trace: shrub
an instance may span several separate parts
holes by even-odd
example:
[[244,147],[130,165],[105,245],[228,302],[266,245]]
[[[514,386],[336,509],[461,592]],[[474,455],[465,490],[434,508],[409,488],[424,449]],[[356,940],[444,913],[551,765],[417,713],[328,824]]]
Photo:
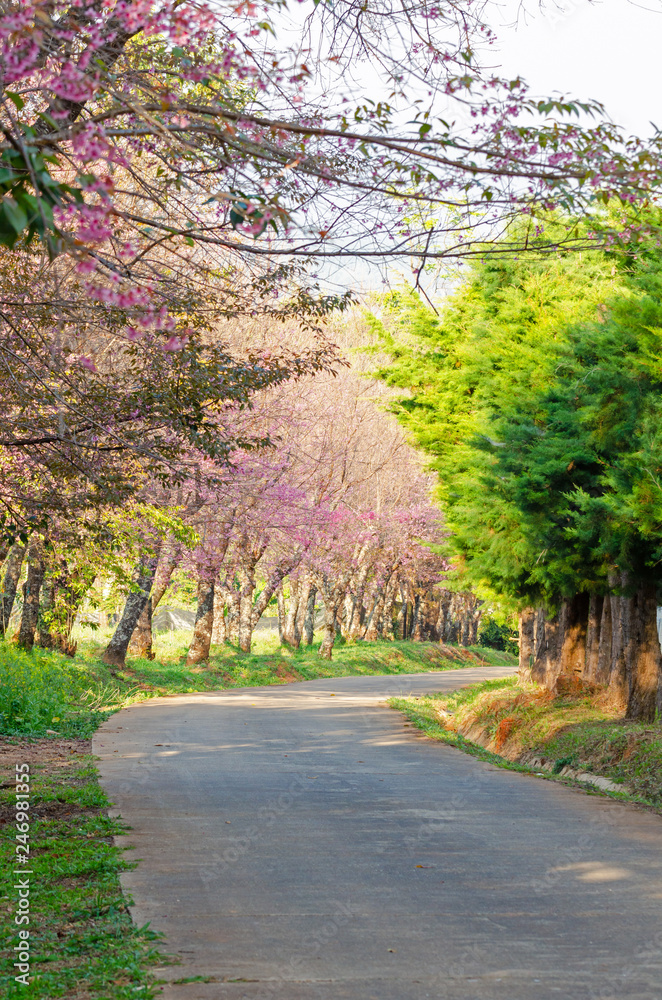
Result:
[[5,642],[0,642],[0,729],[6,733],[31,731],[51,727],[58,728],[58,724],[70,711],[73,703],[84,700],[90,683],[68,658],[36,649],[28,653]]

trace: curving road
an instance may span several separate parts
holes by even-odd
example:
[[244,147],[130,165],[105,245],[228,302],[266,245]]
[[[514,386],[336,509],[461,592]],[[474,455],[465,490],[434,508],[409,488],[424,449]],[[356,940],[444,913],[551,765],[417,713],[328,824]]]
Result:
[[105,723],[93,741],[105,789],[132,830],[128,839],[139,868],[123,875],[124,888],[134,897],[133,918],[165,933],[165,947],[182,960],[161,970],[166,1000],[625,1000],[661,1000],[662,988],[662,823],[658,816],[537,778],[496,768],[423,737],[382,703],[391,694],[449,689],[506,672],[498,668],[478,668],[431,675],[357,677],[158,699],[128,708]]

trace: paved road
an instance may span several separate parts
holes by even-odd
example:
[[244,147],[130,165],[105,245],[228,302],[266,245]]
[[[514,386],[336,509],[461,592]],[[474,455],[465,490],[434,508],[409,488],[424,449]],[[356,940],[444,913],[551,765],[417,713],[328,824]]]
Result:
[[[166,933],[166,947],[183,962],[163,970],[167,1000],[609,1000],[660,1000],[662,990],[662,820],[655,815],[533,777],[498,769],[423,737],[382,703],[391,693],[449,689],[502,671],[489,668],[402,677],[351,678],[160,699],[132,707],[109,719],[95,738],[103,784],[132,830],[129,839],[142,863],[123,880],[135,900],[134,919]],[[211,981],[176,985],[173,980],[196,976]]]

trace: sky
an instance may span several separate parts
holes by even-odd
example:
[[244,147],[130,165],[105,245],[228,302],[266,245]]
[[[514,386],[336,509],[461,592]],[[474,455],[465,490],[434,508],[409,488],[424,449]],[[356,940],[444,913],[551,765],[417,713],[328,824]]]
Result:
[[633,133],[644,136],[652,133],[651,121],[662,127],[662,0],[603,0],[599,3],[588,0],[546,0],[541,10],[537,0],[506,0],[501,4],[493,3],[488,20],[500,38],[494,60],[510,75],[522,75],[536,94],[545,95],[560,92],[580,98],[593,98],[602,102],[613,120]]
[[[498,75],[513,78],[520,76],[528,83],[532,96],[545,97],[560,94],[582,100],[594,99],[604,104],[608,115],[628,133],[646,137],[654,131],[652,121],[662,129],[662,0],[487,0],[483,10],[498,39],[488,51],[489,59],[481,58],[481,62],[491,64]],[[383,272],[367,265],[353,263],[348,273],[340,266],[331,284],[361,286],[365,289],[382,288]],[[359,63],[353,66],[354,95],[379,93],[382,84],[369,64]],[[283,35],[293,41],[299,38],[305,3],[300,11],[288,7],[293,22]],[[391,264],[387,270],[391,283],[412,279],[407,266]],[[437,113],[457,115],[457,106],[439,108]],[[327,279],[329,269],[322,265],[320,277]],[[410,118],[403,110],[403,120]]]

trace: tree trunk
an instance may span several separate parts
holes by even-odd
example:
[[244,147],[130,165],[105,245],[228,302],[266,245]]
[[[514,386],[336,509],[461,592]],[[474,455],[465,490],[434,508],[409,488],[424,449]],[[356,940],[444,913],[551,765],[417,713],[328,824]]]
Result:
[[612,657],[612,597],[608,595],[603,598],[599,635],[598,653],[594,679],[597,684],[603,687],[609,686],[611,673]]
[[291,558],[275,568],[260,594],[255,604],[253,611],[253,629],[266,609],[273,596],[278,593],[279,588],[284,578],[298,566],[302,559],[305,550],[301,549]]
[[18,645],[28,651],[32,649],[38,621],[40,592],[45,572],[45,564],[43,542],[35,538],[30,543],[28,554],[28,570],[25,588],[25,596],[18,637]]
[[208,662],[211,644],[214,610],[214,581],[200,579],[198,583],[197,596],[198,601],[193,635],[186,660],[186,666],[190,666],[204,662]]
[[437,620],[438,641],[442,643],[446,641],[448,625],[449,623],[452,594],[449,590],[443,589],[439,604],[439,610]]
[[52,617],[57,583],[56,578],[52,575],[45,577],[42,585],[38,616],[38,646],[48,649],[53,648],[54,643],[52,631],[53,625]]
[[382,594],[379,590],[372,598],[370,609],[367,614],[364,629],[363,627],[361,638],[365,641],[371,642],[378,640],[378,631],[377,627],[380,603],[382,600]]
[[7,558],[0,602],[0,636],[4,635],[9,625],[9,621],[13,607],[19,579],[26,550],[26,545],[18,541],[13,544]]
[[311,584],[308,595],[304,620],[303,625],[303,633],[307,646],[313,645],[314,637],[315,611],[315,605],[317,593],[316,587]]
[[128,595],[122,616],[108,645],[101,658],[103,662],[113,667],[124,667],[129,643],[132,635],[149,597],[158,562],[158,552],[138,565],[135,576],[136,590],[132,590]]
[[421,599],[419,594],[414,594],[411,623],[411,625],[409,630],[411,641],[420,641],[421,637],[420,632],[420,621]]
[[325,611],[324,618],[324,636],[318,654],[322,658],[331,660],[333,647],[335,643],[337,630],[337,615],[343,601],[350,578],[350,573],[346,572],[332,586],[327,577],[323,574],[318,575],[316,582],[322,596]]
[[152,649],[153,637],[152,627],[153,609],[153,600],[151,595],[147,600],[133,633],[127,651],[133,656],[140,658],[151,660],[155,659],[155,654]]
[[605,599],[599,595],[591,594],[589,600],[586,640],[586,652],[584,678],[588,683],[593,684],[597,683],[599,665],[600,643],[600,635]]
[[228,641],[232,644],[238,644],[239,636],[240,604],[240,595],[239,591],[235,586],[231,586],[226,591],[226,598],[227,614],[226,625]]
[[227,641],[227,633],[225,612],[226,608],[225,600],[221,593],[221,588],[216,586],[214,597],[212,636],[211,641],[213,645],[219,645]]
[[253,625],[253,597],[255,588],[254,569],[253,565],[244,565],[239,568],[240,591],[239,622],[239,647],[243,652],[250,653],[251,648]]
[[298,650],[301,640],[301,635],[298,628],[299,606],[301,598],[301,581],[290,581],[290,595],[288,611],[283,628],[283,639],[284,643]]
[[557,674],[553,688],[560,694],[580,693],[584,685],[584,676],[586,665],[586,648],[589,606],[589,594],[583,593],[563,600],[560,615],[560,626],[561,640]]
[[393,641],[395,637],[394,633],[393,608],[395,600],[396,588],[396,584],[392,578],[387,588],[382,612],[381,635],[384,640]]
[[286,618],[286,606],[282,583],[277,587],[278,626],[279,641],[282,646],[284,643],[284,629]]
[[336,637],[336,608],[329,603],[324,602],[324,629],[323,638],[318,655],[322,658],[332,660],[332,652]]
[[632,633],[627,660],[628,698],[626,712],[628,718],[645,722],[654,722],[656,714],[659,677],[662,668],[660,645],[657,630],[657,610],[656,589],[655,585],[647,585],[638,589],[632,599]]
[[535,646],[534,635],[537,610],[530,607],[521,610],[519,616],[519,648],[518,677],[520,682],[531,682],[531,671],[535,658]]
[[177,543],[171,545],[160,558],[152,587],[150,596],[147,601],[134,631],[127,651],[132,655],[150,660],[154,660],[152,619],[157,606],[167,590],[174,571],[181,559],[182,549],[181,544]]
[[551,617],[546,612],[538,622],[538,633],[536,637],[537,654],[531,669],[531,678],[535,682],[551,690],[558,673],[558,659],[560,652],[560,622],[558,613]]
[[366,616],[366,610],[364,604],[365,590],[370,567],[370,563],[365,563],[359,570],[356,580],[356,589],[351,601],[351,613],[346,625],[347,638],[352,641],[360,638],[363,632],[363,627]]
[[[628,698],[627,663],[627,652],[630,640],[631,630],[631,599],[618,594],[613,594],[609,597],[611,608],[611,628],[612,636],[610,664],[608,685],[610,694],[616,704],[625,710]],[[610,581],[614,586],[620,581],[616,578]],[[627,587],[628,581],[625,576],[621,582]]]

